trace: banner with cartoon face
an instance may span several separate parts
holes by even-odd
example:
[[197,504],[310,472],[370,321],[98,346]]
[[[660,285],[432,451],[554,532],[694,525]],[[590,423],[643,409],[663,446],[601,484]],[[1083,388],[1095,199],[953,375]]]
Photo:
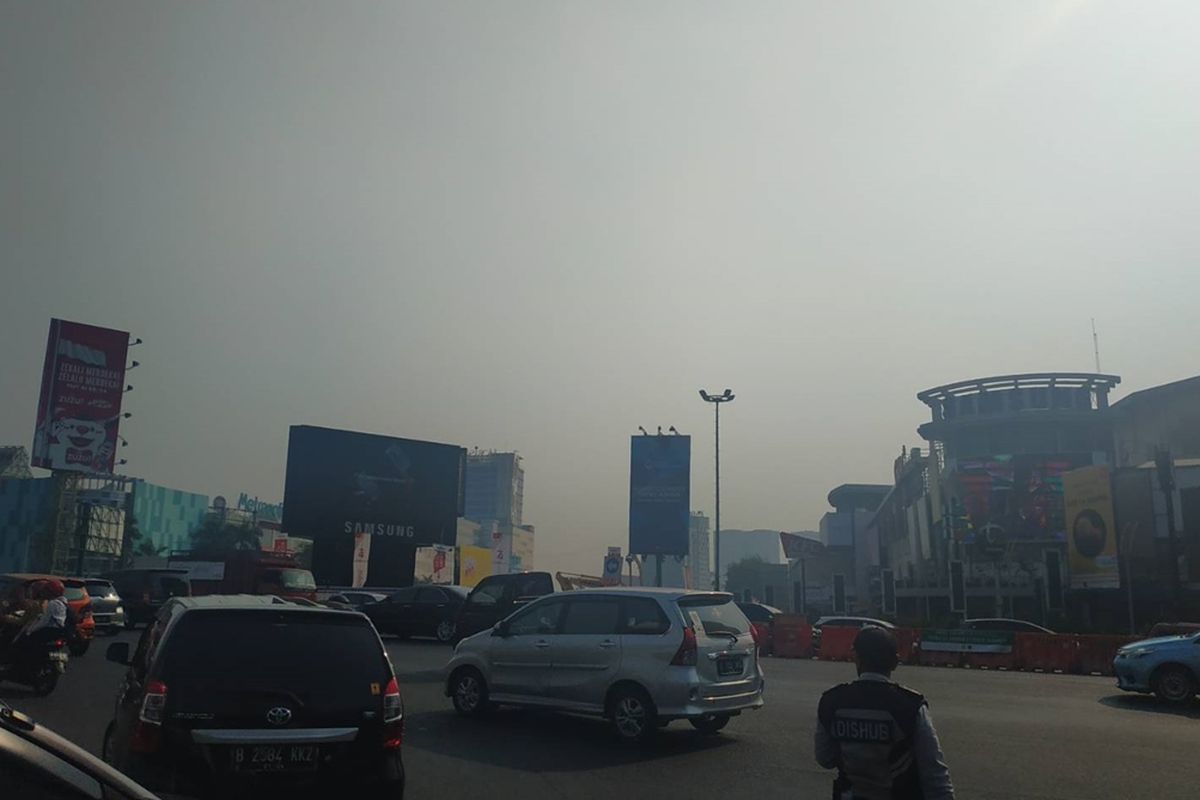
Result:
[[35,467],[110,475],[113,471],[122,401],[129,336],[127,332],[60,320],[52,318],[49,332],[31,461]]

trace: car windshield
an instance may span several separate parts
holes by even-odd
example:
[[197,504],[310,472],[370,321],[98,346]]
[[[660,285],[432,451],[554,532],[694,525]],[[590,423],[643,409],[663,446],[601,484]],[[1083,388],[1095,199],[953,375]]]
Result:
[[66,585],[64,588],[64,593],[65,599],[72,602],[82,600],[89,596],[83,586],[75,585]]
[[[280,573],[280,585],[286,589],[299,590],[316,590],[316,584],[311,572],[307,570],[295,569],[282,569]],[[372,598],[368,595],[358,595],[355,600],[368,601]]]

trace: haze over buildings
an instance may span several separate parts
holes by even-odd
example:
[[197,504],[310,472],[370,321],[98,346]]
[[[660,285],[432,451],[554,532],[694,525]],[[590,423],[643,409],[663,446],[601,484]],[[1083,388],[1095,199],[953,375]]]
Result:
[[30,445],[48,318],[56,316],[123,328],[144,339],[127,404],[128,472],[207,495],[233,488],[281,499],[289,424],[311,424],[520,451],[531,473],[523,516],[538,523],[537,565],[595,573],[606,546],[627,539],[629,435],[650,421],[694,435],[691,507],[712,514],[712,414],[695,389],[731,386],[739,398],[722,412],[722,524],[729,529],[808,530],[826,510],[828,489],[846,482],[890,483],[897,444],[912,443],[924,409],[915,392],[966,376],[1095,368],[1088,319],[1098,320],[1103,368],[1124,377],[1114,397],[1195,374],[1200,153],[1199,6],[1180,3],[1156,14],[1135,3],[875,4],[549,6],[535,3],[166,5],[10,3],[0,26],[0,91],[8,119],[0,168],[0,399],[0,443]]

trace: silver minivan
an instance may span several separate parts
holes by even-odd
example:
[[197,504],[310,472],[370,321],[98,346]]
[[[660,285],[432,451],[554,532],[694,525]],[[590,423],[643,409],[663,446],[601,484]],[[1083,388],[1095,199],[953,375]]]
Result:
[[673,720],[686,719],[701,732],[714,733],[743,711],[762,707],[764,683],[752,627],[729,593],[662,589],[614,589],[572,591],[545,596],[517,611],[491,629],[461,640],[445,670],[445,692],[461,715],[477,715],[496,705],[541,707],[608,718],[622,741],[644,742]]

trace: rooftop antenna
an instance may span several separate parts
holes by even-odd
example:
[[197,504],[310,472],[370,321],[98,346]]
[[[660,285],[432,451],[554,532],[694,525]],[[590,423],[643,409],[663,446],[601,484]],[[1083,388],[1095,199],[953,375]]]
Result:
[[1099,352],[1098,339],[1094,317],[1091,320],[1093,344],[1094,346],[1095,366],[1097,374],[1102,372]]

